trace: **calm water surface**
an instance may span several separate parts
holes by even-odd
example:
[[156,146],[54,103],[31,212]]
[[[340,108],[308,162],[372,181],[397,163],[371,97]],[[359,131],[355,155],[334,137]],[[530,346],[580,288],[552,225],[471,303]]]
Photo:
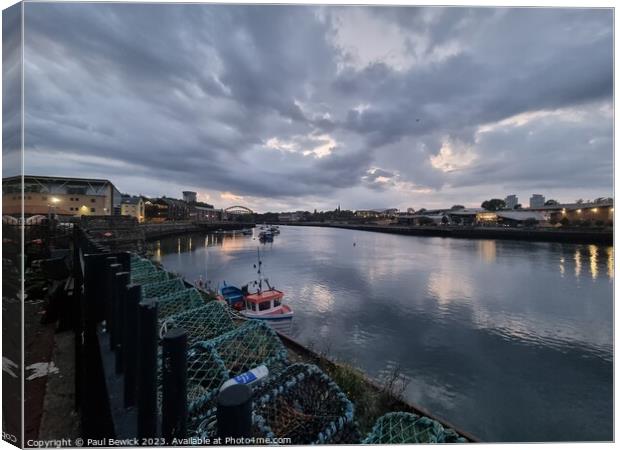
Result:
[[261,249],[264,273],[277,288],[283,290],[296,313],[291,333],[297,340],[357,366],[378,380],[398,366],[408,382],[406,398],[486,441],[612,440],[613,274],[613,247],[602,246],[491,240],[473,240],[403,236],[332,228],[282,227],[273,244],[262,245],[251,236],[190,235],[162,240],[154,244],[155,257],[169,270],[183,274],[189,282],[201,276],[217,285],[222,280],[239,286],[253,280],[257,246]]

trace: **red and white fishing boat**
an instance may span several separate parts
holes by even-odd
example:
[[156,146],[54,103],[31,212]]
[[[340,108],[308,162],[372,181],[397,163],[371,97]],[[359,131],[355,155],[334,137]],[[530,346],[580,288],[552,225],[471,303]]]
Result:
[[[274,328],[280,331],[289,331],[291,322],[294,314],[292,308],[282,302],[284,295],[282,291],[276,289],[270,285],[268,279],[262,279],[262,262],[258,252],[258,266],[256,266],[259,279],[252,284],[257,287],[256,292],[250,292],[247,285],[242,287],[242,291],[244,295],[244,309],[240,310],[241,314],[250,319],[264,320]],[[263,283],[267,285],[267,289],[263,289]]]

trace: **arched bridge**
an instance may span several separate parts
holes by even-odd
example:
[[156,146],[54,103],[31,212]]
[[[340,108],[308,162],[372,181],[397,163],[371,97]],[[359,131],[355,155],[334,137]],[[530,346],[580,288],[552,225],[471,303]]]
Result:
[[237,205],[226,208],[224,211],[227,213],[232,214],[253,214],[252,210],[248,208],[243,206],[242,206]]

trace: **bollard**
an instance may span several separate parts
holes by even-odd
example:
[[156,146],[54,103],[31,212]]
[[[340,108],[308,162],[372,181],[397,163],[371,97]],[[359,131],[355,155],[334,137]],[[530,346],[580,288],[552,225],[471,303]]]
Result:
[[236,384],[226,388],[219,393],[217,400],[217,424],[218,436],[224,441],[228,438],[247,438],[251,437],[252,412],[252,391],[250,387],[244,384]]
[[118,322],[116,274],[121,271],[121,265],[117,263],[108,264],[106,279],[107,279],[106,286],[107,287],[106,294],[106,302],[108,306],[108,310],[109,314],[106,320],[106,329],[109,334],[109,340],[110,350],[113,352],[118,344],[118,335],[117,328]]
[[173,438],[185,438],[187,430],[187,417],[188,413],[187,404],[187,332],[183,329],[177,328],[167,332],[163,339],[162,348],[163,389],[162,394],[162,435],[166,442],[171,442]]
[[147,300],[139,304],[138,331],[138,343],[139,347],[138,358],[137,386],[138,400],[137,429],[139,439],[157,437],[157,356],[158,340],[157,303],[152,300]]
[[116,296],[116,314],[115,316],[116,320],[117,344],[115,348],[115,370],[117,374],[122,374],[124,371],[124,358],[123,354],[125,350],[124,333],[126,308],[125,310],[126,295],[126,288],[130,281],[130,276],[129,272],[119,272],[115,274]]
[[130,285],[126,287],[124,307],[125,305],[125,310],[123,343],[124,349],[123,353],[125,374],[124,383],[124,403],[125,407],[135,406],[137,361],[138,355],[138,335],[136,326],[138,322],[138,306],[141,300],[141,285]]

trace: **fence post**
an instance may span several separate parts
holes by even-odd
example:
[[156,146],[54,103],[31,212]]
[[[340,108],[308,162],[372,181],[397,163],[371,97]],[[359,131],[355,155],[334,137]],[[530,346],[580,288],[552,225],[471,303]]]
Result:
[[171,442],[173,438],[184,438],[187,430],[187,333],[184,329],[176,328],[167,333],[163,338],[162,360],[163,380],[162,405],[162,435],[167,442]]
[[125,307],[126,297],[126,288],[130,281],[130,276],[129,272],[117,272],[115,275],[116,299],[116,321],[117,343],[115,350],[115,365],[116,373],[120,374],[124,372],[124,358],[123,354],[125,351],[124,331],[126,318],[125,315],[126,311]]
[[[117,302],[116,273],[121,272],[122,266],[117,263],[108,264],[107,273],[107,280],[106,303],[108,307],[109,314],[106,320],[106,329],[109,334],[110,351],[115,351],[119,341],[118,336],[117,327],[119,320],[118,321]],[[105,258],[108,260],[111,258]]]
[[124,367],[125,371],[124,394],[124,403],[125,407],[135,406],[137,361],[138,355],[138,334],[136,326],[138,322],[138,306],[141,301],[141,285],[128,285],[126,289],[124,307],[125,305],[124,335],[123,339],[124,347]]
[[72,306],[73,312],[74,346],[74,365],[75,369],[74,384],[75,397],[74,406],[74,411],[79,412],[82,395],[83,363],[84,316],[82,297],[82,292],[83,278],[80,249],[80,231],[78,227],[73,227],[73,260],[72,265],[74,282],[73,293],[73,302]]
[[244,384],[236,384],[228,387],[219,393],[217,400],[217,413],[216,411],[218,436],[224,440],[229,437],[236,438],[247,437],[251,437],[252,411],[252,391],[250,387]]
[[104,269],[100,276],[105,280],[101,294],[102,307],[104,312],[105,322],[105,331],[110,333],[110,340],[111,338],[111,328],[113,320],[113,313],[111,309],[112,304],[111,300],[111,293],[113,292],[111,284],[111,278],[110,274],[111,272],[109,266],[117,263],[117,258],[108,254],[105,258]]
[[87,323],[93,326],[104,319],[103,308],[103,293],[106,287],[106,264],[105,255],[97,254],[88,254],[84,256],[85,269],[84,280],[84,295],[85,293]]
[[130,265],[131,258],[130,260],[131,256],[130,252],[124,251],[125,252],[120,252],[116,254],[117,259],[119,263],[123,266],[123,271],[126,272],[130,272],[131,268],[131,263]]
[[157,434],[157,356],[158,339],[157,303],[151,299],[139,303],[138,333],[139,337],[138,368],[138,407],[137,422],[138,438],[154,438]]

